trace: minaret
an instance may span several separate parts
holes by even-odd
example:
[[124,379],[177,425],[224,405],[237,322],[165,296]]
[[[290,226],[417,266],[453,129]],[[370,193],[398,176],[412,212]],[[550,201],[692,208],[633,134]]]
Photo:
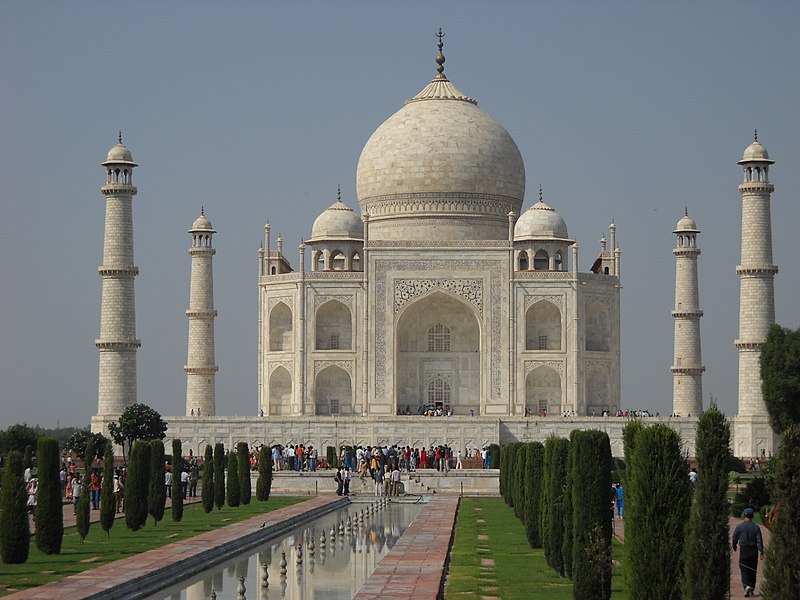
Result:
[[700,251],[697,245],[697,235],[700,231],[693,219],[689,217],[687,210],[673,232],[676,236],[676,244],[673,250],[676,260],[675,293],[675,307],[672,313],[674,320],[674,360],[671,369],[673,376],[673,413],[682,416],[698,416],[702,409],[702,374],[705,370],[701,363],[700,319],[704,313],[699,308],[699,295],[697,261]]
[[770,196],[774,188],[768,179],[769,166],[775,162],[770,160],[766,148],[759,142],[756,130],[754,142],[744,151],[743,159],[737,162],[743,167],[744,180],[738,189],[742,195],[741,263],[736,269],[740,282],[739,335],[735,343],[739,353],[738,416],[766,417],[767,413],[762,395],[759,358],[771,324],[775,323],[774,302],[774,277],[779,268],[773,264],[770,204]]
[[189,321],[188,350],[187,363],[184,368],[187,378],[186,415],[207,417],[216,415],[215,400],[215,376],[219,368],[215,364],[214,335],[214,319],[218,315],[213,305],[213,285],[212,262],[215,250],[212,246],[213,227],[201,208],[201,216],[196,219],[188,232],[191,236],[192,245],[188,252],[191,258],[190,306],[186,313]]
[[129,406],[137,402],[137,382],[136,353],[142,342],[136,338],[134,279],[138,274],[138,269],[134,264],[132,200],[138,189],[132,184],[132,170],[138,165],[134,163],[130,152],[122,143],[122,136],[120,132],[118,144],[109,151],[106,161],[102,163],[107,173],[107,183],[100,189],[106,200],[106,208],[103,263],[98,270],[102,280],[102,290],[100,336],[95,342],[99,355],[98,416],[119,415]]

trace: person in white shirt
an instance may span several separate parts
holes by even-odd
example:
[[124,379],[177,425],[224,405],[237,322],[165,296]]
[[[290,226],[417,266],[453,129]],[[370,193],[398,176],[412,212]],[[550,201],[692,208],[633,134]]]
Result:
[[456,453],[456,464],[455,468],[458,469],[463,469],[462,458],[462,452],[459,448]]

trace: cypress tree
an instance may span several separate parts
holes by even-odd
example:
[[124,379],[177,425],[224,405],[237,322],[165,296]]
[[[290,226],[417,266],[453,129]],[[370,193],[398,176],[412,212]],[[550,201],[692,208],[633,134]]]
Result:
[[114,457],[111,443],[106,443],[105,448],[103,462],[103,475],[101,485],[100,518],[101,527],[108,537],[111,529],[114,523],[116,511],[116,500],[113,489],[114,485],[113,481],[114,475]]
[[227,471],[228,475],[227,488],[227,502],[230,507],[236,507],[240,505],[240,498],[241,492],[239,482],[239,473],[238,464],[240,459],[234,451],[230,451],[228,454],[228,466]]
[[730,590],[730,558],[728,505],[726,495],[728,484],[728,466],[730,458],[730,425],[722,412],[714,404],[698,418],[696,433],[696,455],[700,476],[696,485],[689,521],[686,547],[684,551],[685,578],[684,599],[689,600],[713,600],[725,597]]
[[215,444],[214,451],[214,503],[218,509],[221,509],[225,501],[225,482],[224,459],[224,448],[223,443],[219,442]]
[[147,501],[149,482],[149,476],[150,446],[148,442],[141,440],[137,440],[130,451],[125,491],[125,516],[126,526],[133,531],[137,531],[145,525],[148,514],[148,505]]
[[[622,429],[623,445],[624,458],[626,469],[625,474],[626,478],[630,475],[631,467],[631,462],[637,435],[645,427],[640,420],[631,420]],[[622,483],[628,483],[626,481]]]
[[764,598],[773,599],[795,598],[800,586],[800,521],[800,425],[794,424],[787,427],[781,435],[779,449],[776,460],[773,488],[776,499],[776,518],[771,530],[771,540],[766,552],[762,590]]
[[211,445],[206,445],[204,454],[203,471],[201,487],[201,498],[204,511],[208,513],[212,511],[214,506],[214,473],[213,450]]
[[505,471],[506,487],[505,485],[506,501],[509,506],[514,507],[514,502],[516,494],[515,483],[516,485],[516,458],[518,443],[512,443],[507,446],[507,451]]
[[240,503],[246,505],[250,503],[252,494],[250,470],[251,472],[249,457],[249,448],[247,442],[240,442],[237,446],[237,452],[239,456],[238,463],[238,474],[240,489]]
[[184,468],[183,461],[181,440],[176,438],[172,442],[172,467],[173,471],[172,498],[172,517],[174,521],[179,522],[182,520],[184,499],[183,488],[181,481],[181,476]]
[[92,465],[94,454],[94,448],[93,439],[90,437],[87,442],[86,449],[86,453],[84,457],[84,472],[79,499],[76,512],[76,526],[82,545],[89,531],[91,522],[90,517],[91,506],[90,503],[90,493]]
[[564,572],[567,577],[572,578],[573,574],[573,477],[573,465],[575,461],[575,436],[578,432],[573,430],[570,435],[565,477],[563,510],[562,553],[564,564]]
[[23,456],[17,451],[12,451],[8,456],[3,474],[2,488],[0,492],[0,556],[5,564],[21,564],[27,561],[30,548],[30,524],[26,504],[27,496],[23,479]]
[[567,492],[567,477],[570,443],[568,439],[552,437],[547,443],[551,446],[550,465],[550,473],[546,484],[549,488],[548,497],[550,504],[550,515],[548,527],[542,529],[543,540],[546,540],[544,547],[549,549],[549,553],[546,557],[549,565],[563,577],[565,573],[565,558],[563,552],[565,530],[564,526],[566,506],[568,506],[567,498],[571,496]]
[[607,600],[611,593],[611,543],[612,527],[609,506],[612,462],[609,437],[605,432],[597,430],[577,431],[571,442],[574,449],[574,460],[572,464],[573,555],[572,564],[574,597],[583,600]]
[[507,469],[509,446],[507,445],[501,449],[501,459],[499,473],[499,492],[502,499],[508,504],[507,493]]
[[544,446],[538,441],[527,444],[526,461],[526,476],[523,484],[526,490],[525,497],[525,522],[528,541],[532,548],[542,548],[541,521],[539,512],[541,501],[544,464]]
[[519,443],[515,455],[514,478],[515,479],[514,488],[515,495],[514,500],[514,505],[515,513],[522,523],[526,524],[526,511],[527,507],[526,488],[525,481],[527,473],[527,454],[529,444],[525,443]]
[[149,482],[148,505],[148,511],[154,520],[154,526],[163,519],[166,500],[165,471],[165,454],[163,442],[160,440],[150,440],[150,459]]
[[258,465],[259,474],[256,487],[256,496],[259,501],[267,501],[270,495],[271,489],[273,465],[271,450],[266,445],[262,445],[260,449]]
[[550,485],[552,478],[552,458],[554,446],[552,440],[557,439],[552,434],[546,441],[544,445],[543,458],[542,482],[538,514],[539,516],[539,524],[541,535],[542,547],[546,560],[550,563],[551,548],[549,536],[550,525],[552,517],[552,501]]
[[635,435],[626,488],[625,509],[627,560],[625,564],[627,591],[632,598],[657,598],[661,600],[680,600],[682,591],[683,553],[687,518],[691,503],[691,486],[688,476],[688,467],[682,452],[680,436],[667,425],[657,424],[642,429]]
[[59,474],[59,443],[53,438],[41,436],[38,440],[37,454],[38,464],[38,499],[35,512],[36,534],[36,545],[44,554],[59,554],[61,549],[64,528],[63,523],[62,493]]

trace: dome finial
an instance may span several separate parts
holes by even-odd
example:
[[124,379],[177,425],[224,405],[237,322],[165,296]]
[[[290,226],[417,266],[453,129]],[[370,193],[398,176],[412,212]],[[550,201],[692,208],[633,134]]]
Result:
[[539,189],[539,193],[538,198],[539,202],[543,202],[543,193],[541,184],[540,183]]
[[204,206],[201,205],[201,216],[204,216]]
[[340,184],[337,184],[337,201],[340,202],[341,202],[341,188]]
[[754,142],[758,142],[758,132],[757,128],[755,129],[754,130]]
[[440,26],[436,35],[438,39],[437,48],[438,46],[438,52],[436,57],[437,69],[437,78],[444,78],[444,67],[445,57],[442,52],[443,47],[443,43],[442,39],[445,34]]
[[685,216],[688,216],[688,206],[686,206],[685,209]]
[[118,132],[118,143],[121,144],[122,144],[122,133],[120,129]]

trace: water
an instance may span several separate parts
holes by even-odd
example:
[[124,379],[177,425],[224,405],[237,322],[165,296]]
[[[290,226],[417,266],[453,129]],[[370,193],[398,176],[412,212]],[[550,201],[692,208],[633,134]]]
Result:
[[[358,514],[370,505],[355,503],[297,528],[281,539],[275,539],[244,553],[238,557],[151,596],[146,600],[209,600],[213,587],[217,600],[237,599],[240,576],[244,578],[247,600],[348,600],[352,598],[381,559],[393,546],[424,505],[393,503],[383,509],[378,509],[359,526]],[[261,587],[263,563],[267,564],[269,587]],[[351,531],[340,535],[339,530],[342,520],[345,528],[349,516],[351,520]],[[281,576],[281,552],[286,556],[286,576]],[[297,546],[302,548],[302,562],[297,564]],[[310,541],[313,537],[315,555],[311,556]],[[324,530],[325,546],[321,545],[321,537]],[[335,529],[335,537],[331,540],[331,528]]]

